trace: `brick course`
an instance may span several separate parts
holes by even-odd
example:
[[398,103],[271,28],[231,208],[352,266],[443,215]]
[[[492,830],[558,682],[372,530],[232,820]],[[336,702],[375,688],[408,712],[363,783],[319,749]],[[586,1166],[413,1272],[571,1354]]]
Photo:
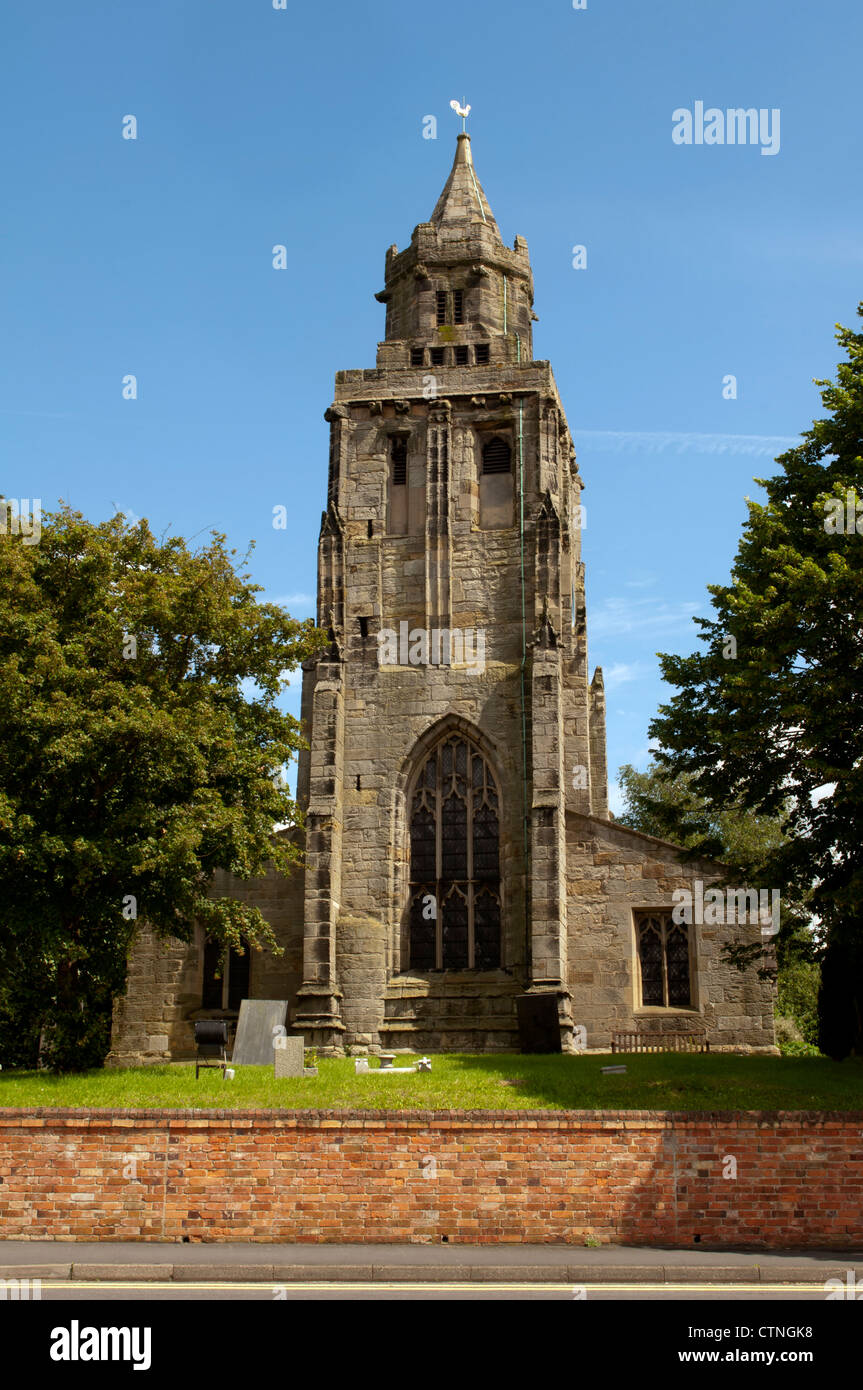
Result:
[[[718,1113],[509,1111],[446,1112],[238,1111],[2,1109],[0,1115],[0,1229],[5,1239],[300,1242],[462,1242],[582,1243],[588,1235],[606,1243],[765,1248],[846,1248],[863,1242],[863,1113],[789,1112]],[[723,1178],[729,1155],[737,1161],[737,1178]]]

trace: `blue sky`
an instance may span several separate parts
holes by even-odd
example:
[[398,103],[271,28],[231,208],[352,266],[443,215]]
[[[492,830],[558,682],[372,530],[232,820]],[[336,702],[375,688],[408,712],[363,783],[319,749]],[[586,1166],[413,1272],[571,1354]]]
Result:
[[[647,763],[647,725],[667,691],[654,653],[694,649],[693,614],[707,612],[705,585],[726,580],[754,481],[821,408],[812,379],[835,372],[834,322],[852,323],[863,292],[863,182],[860,171],[859,71],[863,9],[851,0],[593,1],[577,12],[569,0],[346,4],[273,6],[273,0],[5,1],[2,20],[3,333],[0,342],[0,489],[10,496],[66,499],[94,520],[121,508],[184,536],[222,529],[241,552],[255,538],[254,577],[299,616],[313,612],[317,535],[326,486],[327,426],[335,370],[373,365],[385,315],[373,294],[383,286],[384,252],[429,216],[451,165],[458,122],[449,99],[468,98],[474,161],[505,240],[528,238],[536,287],[535,356],[552,360],[585,480],[589,656],[606,671],[610,781],[623,761]],[[694,105],[780,109],[780,151],[768,157],[756,146],[674,144],[671,113]],[[289,270],[272,269],[274,244],[288,246]],[[272,530],[272,508],[288,505],[289,529]],[[122,399],[122,378],[137,376],[138,400]],[[122,139],[123,116],[137,117],[137,140]],[[572,246],[587,247],[587,268],[572,269]],[[423,117],[437,117],[438,139],[423,139]],[[737,377],[737,399],[723,399],[723,377]]]

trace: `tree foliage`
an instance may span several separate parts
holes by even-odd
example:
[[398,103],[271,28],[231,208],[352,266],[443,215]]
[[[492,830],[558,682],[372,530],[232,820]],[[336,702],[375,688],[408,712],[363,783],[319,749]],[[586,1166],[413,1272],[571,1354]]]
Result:
[[709,586],[715,617],[697,620],[706,649],[691,656],[662,655],[662,675],[679,691],[660,710],[649,731],[659,744],[658,761],[672,776],[689,775],[700,798],[717,813],[739,805],[760,816],[781,816],[785,834],[764,861],[769,882],[810,903],[826,933],[827,953],[840,963],[835,970],[825,962],[825,982],[836,979],[835,1000],[845,1019],[830,1047],[834,1055],[863,1050],[863,860],[860,849],[863,814],[863,415],[863,335],[838,326],[837,338],[846,354],[834,382],[818,381],[827,416],[814,422],[799,446],[779,457],[780,473],[762,482],[767,501],[751,503],[728,585]]
[[707,855],[721,860],[756,885],[765,862],[778,849],[784,838],[781,816],[759,816],[740,806],[714,808],[695,791],[693,774],[668,775],[660,764],[654,762],[642,773],[630,765],[620,767],[618,778],[626,803],[625,810],[616,817],[617,822],[643,833],[670,839],[692,855]]
[[320,638],[310,621],[297,622],[278,606],[257,601],[259,590],[217,533],[196,552],[178,538],[156,540],[145,521],[131,526],[121,514],[97,526],[65,506],[43,519],[39,544],[25,544],[20,535],[0,535],[0,806],[0,878],[4,890],[0,946],[0,1040],[41,1035],[42,1061],[62,1071],[101,1062],[107,1050],[112,999],[124,986],[127,956],[137,917],[143,918],[163,937],[190,941],[196,922],[226,947],[277,945],[266,921],[253,906],[208,894],[216,868],[244,879],[262,873],[267,862],[288,873],[299,853],[286,837],[273,838],[274,825],[298,820],[296,806],[275,775],[302,744],[298,723],[277,707],[287,671],[312,653]]

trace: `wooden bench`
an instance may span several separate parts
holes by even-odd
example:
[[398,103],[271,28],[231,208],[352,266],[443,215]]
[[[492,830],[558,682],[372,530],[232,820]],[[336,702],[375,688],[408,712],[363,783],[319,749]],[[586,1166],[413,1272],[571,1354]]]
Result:
[[633,1032],[619,1032],[612,1035],[612,1053],[667,1052],[709,1052],[710,1044],[702,1034],[670,1033],[656,1034]]

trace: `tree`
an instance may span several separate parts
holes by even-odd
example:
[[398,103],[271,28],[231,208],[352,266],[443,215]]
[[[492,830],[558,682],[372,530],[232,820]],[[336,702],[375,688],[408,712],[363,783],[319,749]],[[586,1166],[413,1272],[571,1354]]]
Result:
[[[827,415],[805,432],[802,444],[779,457],[780,473],[765,481],[766,503],[751,502],[728,586],[710,586],[715,618],[697,620],[706,650],[688,657],[661,656],[663,677],[679,690],[651,724],[661,765],[672,775],[690,774],[698,794],[715,813],[740,805],[761,816],[783,816],[784,839],[768,854],[764,868],[772,882],[811,902],[826,935],[825,981],[842,979],[833,1006],[822,988],[821,1026],[831,1032],[833,1056],[863,1048],[863,682],[863,335],[838,326],[837,337],[848,358],[839,364],[836,382],[818,381]],[[836,1008],[843,1012],[843,1024],[824,1016]]]
[[277,945],[259,909],[207,893],[217,867],[245,879],[261,873],[268,861],[286,874],[299,855],[288,837],[273,837],[274,825],[297,820],[297,808],[276,774],[302,744],[298,722],[276,706],[288,670],[310,655],[321,639],[310,621],[297,622],[276,605],[261,603],[245,569],[236,570],[221,534],[193,553],[179,537],[156,541],[145,522],[130,526],[121,514],[97,526],[67,507],[44,518],[38,545],[13,534],[0,534],[0,746],[0,879],[4,891],[0,947],[0,1011],[19,1034],[42,1037],[42,1060],[59,1071],[102,1063],[108,1046],[112,1000],[124,987],[129,946],[139,915],[162,936],[190,940],[196,922],[227,949]]
[[617,823],[656,837],[670,839],[685,850],[719,859],[757,886],[765,862],[778,848],[784,837],[781,817],[759,816],[741,807],[713,808],[694,790],[694,777],[687,772],[670,778],[659,763],[654,762],[642,773],[629,764],[620,767],[618,778],[626,803],[625,810],[616,817]]

